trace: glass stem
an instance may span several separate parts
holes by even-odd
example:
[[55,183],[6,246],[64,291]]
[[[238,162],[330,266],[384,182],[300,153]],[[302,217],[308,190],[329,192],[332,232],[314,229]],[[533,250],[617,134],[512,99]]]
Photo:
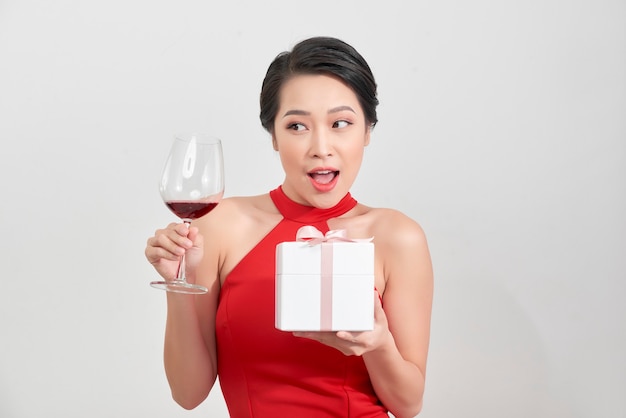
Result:
[[[179,265],[177,276],[177,281],[186,282],[185,271],[186,267],[185,266],[185,252],[181,257],[181,259]],[[187,226],[187,228],[189,228],[191,222],[188,220],[184,220],[184,222]]]

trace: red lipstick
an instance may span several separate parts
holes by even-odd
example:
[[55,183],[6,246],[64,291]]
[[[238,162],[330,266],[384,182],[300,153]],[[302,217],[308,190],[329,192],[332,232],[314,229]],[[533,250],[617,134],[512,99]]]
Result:
[[333,189],[338,181],[339,171],[334,168],[330,167],[319,167],[312,170],[307,173],[311,181],[312,186],[319,192],[327,192]]

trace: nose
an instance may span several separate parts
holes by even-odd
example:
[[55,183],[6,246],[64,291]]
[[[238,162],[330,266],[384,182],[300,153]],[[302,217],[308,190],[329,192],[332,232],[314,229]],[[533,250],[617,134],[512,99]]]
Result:
[[322,129],[315,129],[312,133],[310,139],[311,139],[310,146],[310,155],[315,158],[319,158],[324,159],[333,155],[332,141],[329,133]]

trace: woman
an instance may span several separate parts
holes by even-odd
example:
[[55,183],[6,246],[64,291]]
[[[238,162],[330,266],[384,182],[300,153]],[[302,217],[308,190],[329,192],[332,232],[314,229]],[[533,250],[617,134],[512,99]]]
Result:
[[[164,279],[174,279],[181,254],[187,253],[187,280],[205,285],[210,293],[200,296],[168,293],[164,355],[166,374],[175,400],[186,409],[194,408],[206,398],[218,376],[231,417],[387,417],[387,410],[397,417],[414,417],[422,409],[433,289],[432,268],[426,239],[420,225],[396,210],[372,208],[358,203],[349,194],[377,119],[376,84],[369,67],[360,54],[349,45],[337,39],[318,37],[299,42],[292,51],[279,54],[269,67],[261,90],[261,123],[271,135],[273,147],[279,153],[285,174],[284,183],[273,191],[259,196],[225,198],[212,213],[194,222],[189,228],[182,224],[171,224],[147,240],[146,257]],[[344,228],[351,237],[375,237],[375,284],[379,297],[375,302],[375,326],[371,332],[283,332],[274,328],[275,244],[294,240],[297,228],[308,223],[324,231]]]

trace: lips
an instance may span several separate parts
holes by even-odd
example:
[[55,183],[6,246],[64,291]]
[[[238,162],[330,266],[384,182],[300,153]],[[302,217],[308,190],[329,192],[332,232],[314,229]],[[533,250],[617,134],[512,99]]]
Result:
[[310,178],[311,178],[311,182],[314,188],[321,192],[329,191],[333,189],[337,181],[339,175],[339,171],[332,168],[317,168],[307,173]]
[[308,175],[316,182],[322,184],[329,184],[339,173],[339,171],[329,170],[319,170],[317,171],[309,172]]

